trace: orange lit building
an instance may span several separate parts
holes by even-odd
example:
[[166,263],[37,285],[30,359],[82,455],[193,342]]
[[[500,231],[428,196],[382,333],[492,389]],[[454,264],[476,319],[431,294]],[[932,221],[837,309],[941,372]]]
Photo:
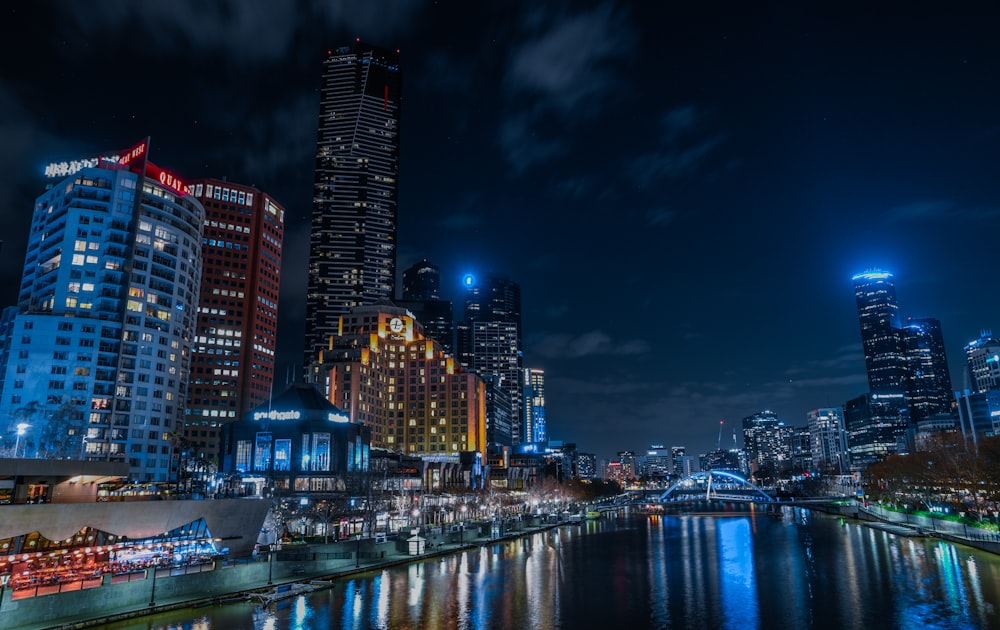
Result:
[[483,464],[486,450],[485,385],[475,373],[467,372],[443,351],[439,343],[425,336],[423,327],[408,310],[386,303],[354,308],[349,314],[341,316],[337,334],[332,335],[313,368],[313,377],[326,387],[330,401],[350,416],[350,421],[371,426],[371,445],[427,460],[468,464],[470,453],[479,465]]

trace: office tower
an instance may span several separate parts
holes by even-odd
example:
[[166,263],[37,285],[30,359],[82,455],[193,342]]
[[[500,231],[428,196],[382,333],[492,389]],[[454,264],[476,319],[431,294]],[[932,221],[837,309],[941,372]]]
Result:
[[843,475],[849,468],[849,462],[847,458],[846,438],[843,416],[839,408],[822,408],[808,411],[807,424],[811,442],[811,452],[813,467],[821,472],[832,471]]
[[477,375],[463,370],[453,358],[445,355],[437,342],[425,336],[421,324],[404,309],[386,304],[356,307],[343,317],[343,331],[333,337],[330,348],[321,352],[319,374],[323,375],[330,402],[349,415],[351,421],[371,427],[371,445],[408,455],[458,459],[464,453],[479,453],[479,464],[486,453],[486,394],[483,382]]
[[903,441],[909,422],[905,398],[902,392],[867,393],[850,400],[845,404],[844,411],[848,450],[852,466],[863,467],[883,459],[889,454],[905,452],[905,445]]
[[906,378],[906,368],[900,336],[900,323],[893,274],[873,269],[854,276],[855,294],[870,392],[881,392],[904,391]]
[[792,429],[784,424],[773,411],[765,410],[742,419],[744,447],[752,476],[767,477],[788,470],[791,464],[790,437]]
[[580,479],[595,479],[597,475],[597,459],[596,454],[590,453],[581,453],[577,452],[574,464],[576,473],[576,477]]
[[950,413],[953,397],[953,393],[949,369],[939,320],[932,318],[915,319],[911,318],[900,331],[906,367],[906,392],[911,424],[915,424],[937,414]]
[[621,473],[624,480],[628,480],[635,479],[637,474],[636,457],[635,453],[629,450],[617,452],[617,462],[620,466]]
[[440,271],[438,267],[424,259],[405,270],[402,275],[402,299],[406,301],[440,300]]
[[670,475],[670,451],[665,448],[663,444],[654,444],[649,447],[646,453],[640,477],[657,480],[666,480]]
[[495,274],[490,274],[481,279],[466,278],[465,285],[466,289],[464,319],[456,328],[457,358],[464,366],[483,377],[496,376],[498,385],[508,393],[512,409],[511,437],[514,445],[528,441],[529,436],[524,434],[522,415],[522,343],[520,286],[505,277]]
[[191,182],[189,190],[205,209],[204,230],[202,239],[203,265],[201,292],[186,411],[184,436],[192,456],[203,461],[213,461],[220,455],[220,426],[239,419],[270,396],[274,377],[279,293],[285,211],[272,197],[252,187],[214,179]]
[[200,203],[187,193],[181,179],[147,161],[148,141],[116,155],[49,167],[46,172],[62,179],[36,199],[0,404],[0,417],[27,426],[21,446],[23,455],[55,459],[84,459],[128,462],[132,480],[165,481],[173,479],[175,443],[182,430],[201,275],[201,234],[204,211]]
[[439,343],[447,354],[454,355],[454,327],[452,302],[440,299],[440,273],[438,267],[424,259],[404,271],[402,275],[402,299],[395,301],[397,305],[411,311],[416,319],[422,323],[426,335]]
[[502,380],[499,375],[489,374],[481,377],[484,383],[486,395],[486,421],[487,445],[491,452],[500,452],[513,446],[512,429],[515,415],[510,398],[510,393],[506,388],[501,386]]
[[545,410],[544,385],[544,371],[536,368],[525,368],[523,378],[523,410],[525,442],[536,443],[543,443],[547,441],[547,432]]
[[682,463],[686,450],[684,446],[674,446],[670,448],[671,454],[671,470],[673,475],[678,476],[683,476],[683,470]]
[[1000,340],[993,336],[991,331],[982,331],[979,338],[968,343],[965,347],[966,361],[967,359],[965,389],[975,393],[982,393],[993,390],[1000,389]]
[[337,333],[339,318],[354,307],[394,298],[397,246],[397,205],[401,79],[398,54],[359,42],[328,53],[323,65],[311,230],[306,309],[305,365],[313,364],[319,351],[327,346],[329,337]]

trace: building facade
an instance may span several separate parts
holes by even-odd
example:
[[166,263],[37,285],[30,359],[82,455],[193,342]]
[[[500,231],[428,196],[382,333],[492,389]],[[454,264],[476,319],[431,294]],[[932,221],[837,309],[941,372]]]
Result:
[[807,424],[811,445],[812,466],[819,471],[833,470],[840,474],[844,474],[849,470],[843,414],[839,408],[820,408],[807,412]]
[[906,393],[911,425],[936,415],[952,412],[953,391],[940,322],[935,318],[909,319],[900,332],[906,366]]
[[397,249],[397,213],[401,77],[398,52],[385,50],[359,42],[330,52],[323,65],[310,244],[306,312],[305,366],[313,361],[330,336],[336,333],[339,317],[356,306],[394,298]]
[[220,426],[235,421],[272,395],[277,343],[277,326],[285,210],[270,196],[252,187],[221,180],[207,179],[193,182],[188,187],[191,194],[200,201],[205,210],[202,242],[203,268],[200,299],[185,420],[184,436],[195,458],[216,461],[220,453]]
[[773,411],[765,410],[742,419],[744,447],[751,475],[768,477],[789,470],[791,463],[791,451],[790,440],[793,430],[784,424]]
[[905,390],[906,368],[900,333],[900,322],[893,274],[878,270],[872,270],[854,276],[855,295],[870,392],[900,392]]
[[899,391],[889,393],[867,393],[850,400],[845,404],[844,411],[848,450],[852,467],[863,467],[880,460],[891,454],[904,451],[905,437],[909,424],[905,395]]
[[52,171],[64,177],[36,200],[15,317],[13,321],[0,410],[0,417],[27,426],[20,438],[24,457],[128,462],[131,477],[138,481],[168,481],[173,477],[176,440],[182,429],[202,270],[201,240],[204,209],[179,178],[147,161],[148,140],[119,154]]
[[978,339],[972,341],[965,345],[967,383],[965,388],[978,393],[983,393],[993,390],[1000,389],[1000,340],[993,336],[992,331],[983,331]]
[[511,430],[512,444],[517,445],[528,440],[523,424],[522,387],[522,351],[521,294],[519,285],[500,275],[489,274],[482,278],[466,277],[465,286],[464,320],[456,327],[457,359],[463,366],[485,378],[492,376],[497,377],[497,384],[508,393],[512,407]]
[[422,323],[426,335],[439,343],[447,354],[454,355],[455,342],[454,337],[455,331],[452,302],[440,298],[440,272],[437,266],[424,259],[405,270],[402,275],[402,298],[396,304],[411,311],[416,319]]
[[342,318],[339,334],[332,336],[314,368],[315,379],[328,393],[329,400],[348,415],[351,421],[371,427],[371,445],[411,456],[459,458],[463,452],[477,453],[484,459],[486,448],[486,397],[484,383],[476,374],[466,371],[442,351],[439,344],[425,335],[419,322],[405,309],[387,303],[356,308]]
[[537,368],[524,368],[523,381],[524,384],[522,400],[523,404],[524,432],[526,438],[525,443],[544,443],[548,441],[545,408],[544,385],[544,371]]

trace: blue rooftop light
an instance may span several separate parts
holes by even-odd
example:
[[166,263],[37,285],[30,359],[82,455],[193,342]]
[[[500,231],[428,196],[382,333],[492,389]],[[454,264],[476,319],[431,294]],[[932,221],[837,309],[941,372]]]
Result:
[[475,285],[475,276],[472,274],[466,274],[463,278],[463,284],[466,288],[470,288]]
[[877,269],[873,269],[854,275],[852,279],[856,281],[861,279],[868,280],[883,280],[892,278],[892,273]]

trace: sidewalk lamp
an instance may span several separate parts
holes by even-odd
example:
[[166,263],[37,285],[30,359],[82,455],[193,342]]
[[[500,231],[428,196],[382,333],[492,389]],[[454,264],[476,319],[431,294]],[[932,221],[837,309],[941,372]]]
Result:
[[466,521],[467,505],[463,504],[461,507],[461,521],[459,532],[460,530],[460,546],[464,541],[464,530],[466,525]]
[[32,425],[23,422],[16,424],[16,437],[14,453],[14,457],[17,457],[20,445],[21,437],[26,434],[26,430]]

